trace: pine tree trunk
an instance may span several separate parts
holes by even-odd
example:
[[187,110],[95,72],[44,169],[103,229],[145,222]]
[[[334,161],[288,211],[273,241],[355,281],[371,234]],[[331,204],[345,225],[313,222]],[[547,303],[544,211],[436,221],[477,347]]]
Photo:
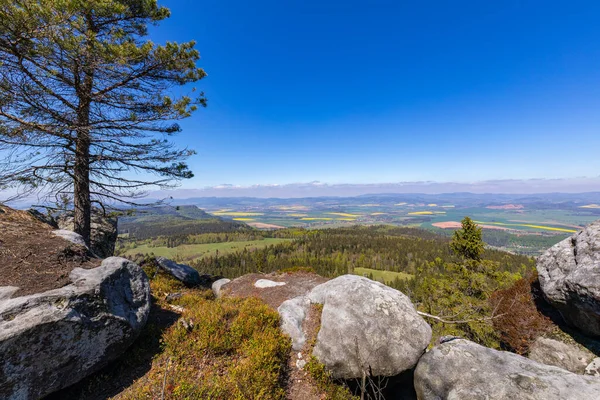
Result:
[[82,236],[87,246],[90,247],[91,225],[91,203],[89,181],[89,162],[90,138],[87,129],[82,129],[77,136],[75,161],[74,170],[74,231]]
[[[91,97],[94,79],[94,67],[90,55],[93,53],[92,48],[92,41],[89,40],[87,46],[87,54],[84,58],[82,69],[84,75],[82,84],[77,90],[77,94],[79,98],[79,103],[77,111],[77,121],[78,123],[75,156],[74,175],[74,231],[82,236],[87,246],[90,247],[91,229],[91,206],[90,183],[90,147],[91,143],[90,120]],[[91,14],[87,14],[86,19],[88,23],[88,35],[92,36],[97,33]]]

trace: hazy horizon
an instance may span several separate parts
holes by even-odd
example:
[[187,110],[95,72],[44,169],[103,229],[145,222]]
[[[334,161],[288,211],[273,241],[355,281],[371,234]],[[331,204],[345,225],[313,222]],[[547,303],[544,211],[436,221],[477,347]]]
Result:
[[195,189],[183,188],[151,192],[148,197],[154,198],[161,197],[172,197],[176,199],[181,199],[199,197],[237,197],[282,198],[323,197],[329,196],[338,197],[350,197],[363,195],[392,194],[443,194],[462,193],[485,194],[509,194],[520,195],[558,193],[585,193],[600,192],[600,177],[595,178],[555,179],[505,180],[491,180],[467,183],[463,182],[409,182],[358,184],[331,184],[314,181],[305,183],[254,185],[249,186],[226,184]]

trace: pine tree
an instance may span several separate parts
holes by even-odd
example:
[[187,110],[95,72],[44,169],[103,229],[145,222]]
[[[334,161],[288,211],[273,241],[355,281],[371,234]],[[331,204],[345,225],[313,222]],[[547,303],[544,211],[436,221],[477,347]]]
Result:
[[199,81],[206,73],[196,65],[199,55],[192,42],[157,45],[147,39],[147,27],[169,17],[169,10],[157,5],[156,0],[0,0],[0,189],[12,188],[19,196],[37,192],[50,193],[58,198],[68,193],[73,198],[75,229],[89,243],[91,207],[92,202],[103,204],[121,202],[132,204],[150,187],[169,187],[175,180],[193,177],[184,161],[194,151],[174,148],[167,138],[181,130],[176,121],[190,116],[197,106],[207,104],[202,94],[196,97],[170,95],[172,88]]

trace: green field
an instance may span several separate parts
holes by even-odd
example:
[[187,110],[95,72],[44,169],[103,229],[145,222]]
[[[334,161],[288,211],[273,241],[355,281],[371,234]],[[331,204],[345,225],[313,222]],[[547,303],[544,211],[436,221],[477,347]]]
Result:
[[291,239],[267,238],[262,240],[227,242],[203,244],[185,244],[174,247],[154,247],[147,245],[141,245],[127,251],[122,254],[124,256],[132,256],[136,254],[153,254],[156,256],[162,256],[180,262],[190,262],[205,257],[213,256],[217,254],[222,255],[245,249],[249,250],[262,248],[284,242],[290,241]]
[[378,281],[382,281],[385,283],[392,283],[396,278],[403,279],[410,279],[414,275],[402,272],[384,271],[367,268],[354,268],[354,274],[361,276],[369,276],[369,274],[372,274],[374,279]]

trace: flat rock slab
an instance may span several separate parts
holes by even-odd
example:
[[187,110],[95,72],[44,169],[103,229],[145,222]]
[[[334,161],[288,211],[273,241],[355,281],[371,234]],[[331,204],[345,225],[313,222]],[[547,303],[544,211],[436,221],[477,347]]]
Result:
[[[327,281],[327,279],[316,274],[303,272],[294,272],[292,273],[281,273],[261,274],[257,273],[249,274],[236,278],[225,284],[220,287],[220,291],[221,295],[241,297],[257,297],[276,310],[284,301],[307,293],[316,286]],[[267,288],[256,288],[255,283],[262,279],[286,284]]]
[[99,268],[87,269],[75,268],[70,274],[71,284],[61,288],[31,295],[0,300],[0,398],[13,400],[22,399],[38,399],[50,393],[75,383],[104,366],[119,356],[135,339],[145,324],[150,310],[150,290],[147,277],[139,266],[123,258],[113,257],[104,260]]
[[600,221],[596,221],[588,226],[583,230],[560,242],[549,249],[538,259],[536,267],[538,271],[541,290],[549,303],[559,310],[565,321],[584,333],[593,336],[600,336]]
[[87,247],[84,240],[82,236],[70,230],[59,229],[57,230],[53,230],[52,233],[53,235],[64,239],[72,243],[81,246],[88,248]]
[[419,400],[439,400],[443,399],[470,400],[502,400],[506,399],[533,400],[567,400],[600,399],[600,378],[575,374],[560,368],[539,363],[513,353],[494,350],[463,339],[456,339],[436,346],[425,354],[419,361],[414,376],[415,389]]
[[253,285],[257,288],[269,288],[286,285],[286,282],[276,282],[271,280],[265,279],[258,279]]

